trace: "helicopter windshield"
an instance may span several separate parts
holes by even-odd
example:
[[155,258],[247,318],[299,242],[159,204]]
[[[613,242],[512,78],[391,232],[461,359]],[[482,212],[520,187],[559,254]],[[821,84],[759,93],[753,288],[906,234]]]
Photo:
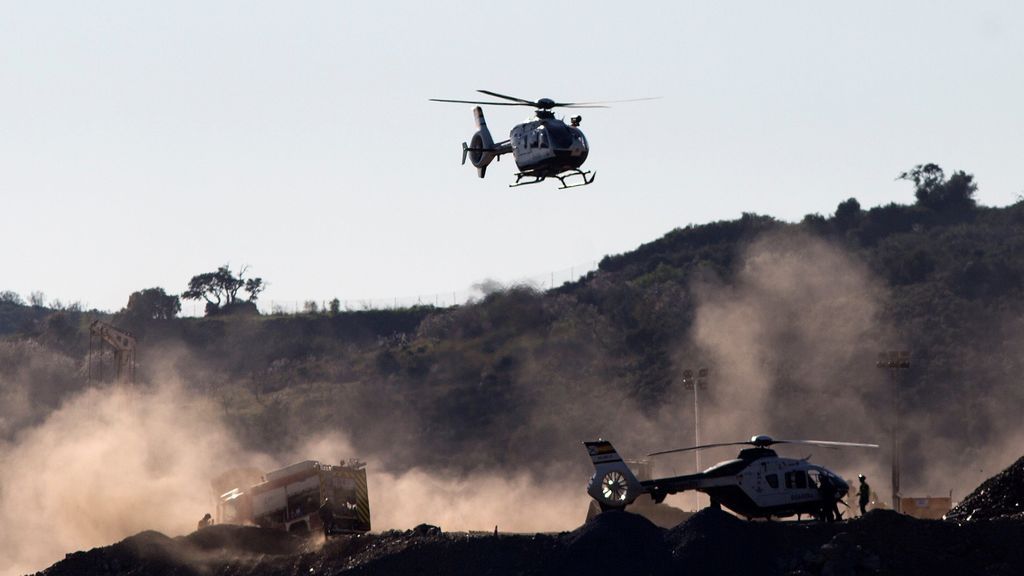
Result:
[[552,147],[562,149],[571,147],[573,143],[574,138],[568,127],[563,123],[551,122],[545,126]]

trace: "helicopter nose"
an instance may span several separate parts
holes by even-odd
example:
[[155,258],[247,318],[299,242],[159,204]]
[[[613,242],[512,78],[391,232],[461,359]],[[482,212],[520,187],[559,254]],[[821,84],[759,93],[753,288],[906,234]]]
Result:
[[836,481],[837,487],[840,492],[845,495],[849,490],[849,484],[845,480],[841,478],[837,478]]

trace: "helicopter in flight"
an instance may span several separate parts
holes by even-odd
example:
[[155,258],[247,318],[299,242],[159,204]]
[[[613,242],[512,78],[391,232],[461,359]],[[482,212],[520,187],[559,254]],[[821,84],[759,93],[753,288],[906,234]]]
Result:
[[[608,108],[607,104],[656,99],[648,98],[602,102],[559,102],[546,98],[533,101],[484,90],[477,91],[505,101],[480,101],[441,99],[429,99],[436,102],[476,104],[473,110],[477,131],[468,144],[464,142],[462,160],[463,166],[468,158],[477,171],[480,178],[484,178],[488,164],[505,154],[512,153],[518,169],[515,183],[509,187],[540,183],[549,177],[559,179],[562,189],[588,185],[594,181],[597,172],[580,170],[589,153],[589,144],[580,127],[582,116],[573,116],[568,123],[555,117],[553,108]],[[509,139],[498,142],[493,141],[480,105],[507,106],[526,106],[535,108],[535,118],[512,128]]]
[[806,514],[813,517],[828,518],[826,510],[831,510],[849,491],[848,483],[827,468],[812,464],[805,459],[780,458],[770,447],[777,444],[796,444],[821,446],[829,448],[849,447],[878,448],[876,444],[806,440],[776,440],[766,435],[756,435],[750,441],[710,444],[653,453],[649,456],[726,446],[747,445],[735,459],[723,461],[695,474],[639,481],[609,442],[603,440],[584,442],[596,470],[587,486],[587,493],[605,510],[623,509],[643,494],[648,494],[657,503],[662,503],[667,495],[692,490],[703,492],[710,497],[712,507],[725,507],[746,518],[779,518]]

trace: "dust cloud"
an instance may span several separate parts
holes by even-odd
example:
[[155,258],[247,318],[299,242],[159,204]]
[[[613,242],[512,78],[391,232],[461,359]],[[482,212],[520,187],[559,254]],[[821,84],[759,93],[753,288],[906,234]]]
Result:
[[[778,446],[781,456],[808,457],[850,478],[864,472],[881,501],[891,501],[891,458],[894,384],[889,375],[875,366],[878,352],[893,349],[914,349],[913,334],[899,328],[886,315],[889,295],[886,288],[859,259],[842,248],[805,234],[788,230],[762,235],[745,249],[730,280],[702,279],[692,287],[698,303],[690,341],[683,362],[702,363],[711,368],[710,386],[702,399],[702,443],[743,440],[762,432],[776,437],[878,443],[881,448],[832,450],[799,446]],[[989,444],[974,442],[962,430],[963,410],[957,402],[932,401],[932,406],[946,404],[946,412],[934,412],[907,400],[901,410],[902,457],[904,462],[901,493],[905,496],[963,496],[985,479],[1020,457],[1024,431],[1001,400],[976,400],[976,414],[967,416],[992,422],[994,440]],[[709,452],[705,464],[733,456],[729,448]],[[908,387],[913,374],[901,376],[900,387]],[[1006,354],[1006,346],[988,351],[992,355]]]
[[236,461],[243,455],[220,424],[212,404],[186,396],[178,385],[168,384],[157,388],[136,390],[114,386],[91,388],[72,398],[36,426],[23,430],[12,443],[0,448],[0,532],[0,573],[9,574],[35,571],[61,558],[64,553],[112,543],[136,532],[152,529],[175,535],[192,530],[204,511],[211,511],[213,504],[209,485],[210,469],[221,462]]
[[[399,473],[383,471],[392,463],[387,455],[367,457],[367,478],[370,495],[373,530],[408,529],[423,523],[435,525],[450,531],[492,531],[496,525],[502,532],[547,532],[573,529],[583,522],[589,502],[580,481],[560,482],[543,479],[525,468],[507,474],[491,470],[483,470],[467,473],[463,471],[414,468]],[[289,456],[294,461],[318,457],[324,462],[334,462],[357,453],[347,436],[343,432],[335,431],[318,435],[304,443]]]
[[389,456],[358,454],[342,432],[312,433],[287,454],[269,455],[242,449],[226,427],[219,406],[172,382],[157,386],[135,389],[116,386],[92,387],[71,398],[37,425],[25,429],[0,451],[0,574],[22,574],[42,569],[71,552],[109,544],[148,529],[174,536],[191,532],[202,515],[216,508],[209,480],[229,467],[252,466],[266,471],[301,460],[316,459],[329,464],[358,455],[368,460],[373,530],[406,529],[423,522],[438,525],[447,530],[492,530],[496,525],[503,531],[547,531],[573,528],[581,523],[588,504],[578,482],[546,484],[525,471],[507,476],[496,472],[463,473],[414,469],[399,473],[385,473]]
[[[784,231],[765,234],[746,247],[729,281],[704,277],[693,286],[697,306],[689,350],[712,370],[702,409],[702,443],[744,440],[762,433],[778,438],[848,441],[887,444],[889,415],[884,377],[874,365],[878,350],[887,347],[892,333],[882,317],[887,295],[884,288],[865,265],[839,247],[802,233]],[[828,450],[820,448],[778,446],[779,455],[795,457],[813,456],[814,461],[850,478],[861,472],[880,481],[889,452],[869,449]],[[735,449],[726,448],[707,452],[705,465],[733,456]],[[884,483],[875,482],[876,491]]]

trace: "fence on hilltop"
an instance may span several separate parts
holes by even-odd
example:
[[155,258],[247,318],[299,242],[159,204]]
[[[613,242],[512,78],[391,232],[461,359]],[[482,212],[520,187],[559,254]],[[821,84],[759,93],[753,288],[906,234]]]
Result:
[[[399,309],[421,306],[448,307],[465,304],[482,298],[493,289],[521,285],[531,286],[538,290],[548,290],[577,280],[598,269],[598,261],[594,260],[557,270],[509,281],[485,280],[468,289],[409,296],[378,297],[372,298],[345,298],[340,295],[329,298],[305,299],[266,299],[255,302],[261,315],[291,315],[317,313],[331,311],[332,301],[337,300],[337,309],[342,312]],[[183,311],[186,315],[199,316],[203,314],[204,303],[197,301],[183,303]]]

